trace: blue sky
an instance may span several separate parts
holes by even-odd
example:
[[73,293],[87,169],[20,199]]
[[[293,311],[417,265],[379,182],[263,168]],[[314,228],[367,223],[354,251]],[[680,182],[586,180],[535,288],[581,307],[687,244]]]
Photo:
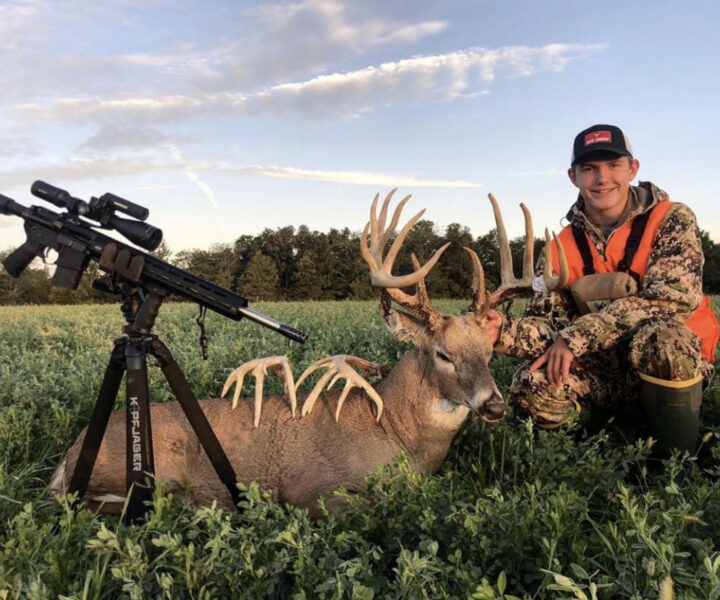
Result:
[[[696,211],[700,226],[720,242],[720,219],[717,202],[720,79],[717,75],[719,2],[624,1],[620,2],[480,0],[388,1],[307,0],[296,2],[199,2],[182,0],[68,1],[31,0],[0,3],[0,192],[23,203],[40,202],[28,194],[31,182],[41,178],[85,199],[109,191],[149,207],[150,222],[162,228],[170,249],[205,248],[268,228],[305,224],[322,232],[334,227],[362,230],[372,197],[398,185],[401,194],[413,193],[410,210],[427,209],[426,217],[440,226],[459,221],[478,236],[493,227],[487,193],[492,191],[501,203],[512,236],[521,234],[519,201],[531,208],[538,235],[545,226],[556,229],[576,194],[566,175],[573,135],[593,123],[613,122],[625,130],[641,163],[639,180],[651,180]],[[19,219],[0,216],[0,250],[23,242],[23,231]]]

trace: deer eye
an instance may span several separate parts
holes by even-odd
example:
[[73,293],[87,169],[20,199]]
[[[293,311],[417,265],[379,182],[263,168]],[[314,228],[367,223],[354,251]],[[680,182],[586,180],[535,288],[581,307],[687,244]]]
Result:
[[435,354],[438,359],[444,362],[451,363],[452,363],[451,359],[445,354],[442,352],[438,350],[436,350]]

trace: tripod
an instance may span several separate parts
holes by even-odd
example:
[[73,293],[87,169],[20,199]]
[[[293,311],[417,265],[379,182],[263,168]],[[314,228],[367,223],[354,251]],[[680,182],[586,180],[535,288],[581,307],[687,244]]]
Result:
[[77,492],[79,498],[85,494],[124,373],[126,377],[126,487],[130,495],[124,521],[129,523],[143,518],[149,509],[154,488],[154,465],[147,371],[147,354],[154,357],[219,477],[229,491],[236,506],[239,498],[235,472],[182,372],[165,343],[151,332],[161,304],[169,291],[155,284],[134,285],[115,281],[105,277],[94,281],[93,286],[106,292],[122,294],[123,298],[121,309],[126,320],[123,336],[115,341],[81,449],[69,485],[69,493]]

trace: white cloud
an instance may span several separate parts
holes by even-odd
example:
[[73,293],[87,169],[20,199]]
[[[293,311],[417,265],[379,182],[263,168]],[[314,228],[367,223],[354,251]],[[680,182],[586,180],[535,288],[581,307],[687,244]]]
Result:
[[482,184],[458,180],[429,180],[419,179],[413,176],[372,173],[353,171],[318,171],[279,166],[237,166],[226,164],[219,163],[215,164],[204,164],[203,167],[214,171],[275,178],[317,181],[363,185],[380,185],[449,188],[471,188],[480,187]]
[[369,3],[342,2],[335,0],[305,0],[297,3],[280,3],[264,6],[248,11],[247,15],[255,25],[256,36],[251,34],[242,41],[230,46],[221,55],[224,61],[218,61],[222,71],[226,73],[226,81],[246,86],[250,83],[267,83],[284,79],[291,79],[325,70],[328,66],[378,47],[394,44],[415,42],[425,37],[438,34],[448,28],[448,22],[437,20],[409,23],[383,16],[383,8]]
[[167,191],[175,189],[175,186],[164,184],[151,184],[148,183],[144,184],[140,184],[138,187],[139,190],[144,191]]
[[6,132],[2,137],[2,144],[0,144],[0,159],[11,159],[21,157],[27,157],[37,155],[39,151],[38,143],[29,136],[19,136]]
[[498,76],[525,77],[541,72],[562,70],[571,61],[601,50],[602,45],[551,44],[539,47],[516,46],[497,49],[476,48],[444,54],[410,58],[346,72],[319,76],[300,82],[279,84],[251,94],[229,92],[119,98],[69,97],[56,100],[48,106],[41,104],[15,105],[9,112],[25,120],[96,122],[120,119],[143,123],[211,115],[263,112],[297,112],[318,117],[353,114],[379,106],[427,101],[450,100],[469,95],[483,94],[488,91],[477,87],[491,84]]
[[[296,3],[281,2],[249,9],[242,3],[228,3],[220,10],[209,10],[200,2],[193,0],[157,7],[149,3],[97,1],[90,4],[72,0],[23,0],[0,4],[0,49],[4,52],[0,65],[0,83],[5,85],[5,100],[27,98],[38,100],[53,96],[74,94],[79,89],[92,94],[105,93],[109,96],[141,95],[149,90],[161,94],[191,95],[201,91],[250,90],[280,82],[311,76],[345,60],[355,58],[372,49],[395,44],[409,44],[444,31],[449,24],[439,20],[412,22],[384,16],[389,10],[363,3],[342,2],[337,0],[306,0]],[[203,17],[198,34],[190,38],[176,35],[185,25],[166,22],[165,15],[171,16],[184,13],[191,15],[202,12]],[[141,48],[138,52],[112,51],[112,47]],[[120,43],[107,44],[114,39]]]
[[483,184],[459,180],[438,180],[417,178],[413,175],[346,171],[309,170],[289,166],[269,165],[239,165],[223,162],[197,162],[184,160],[177,148],[168,145],[170,160],[125,157],[72,160],[0,172],[0,190],[22,186],[35,179],[70,181],[132,175],[160,171],[181,171],[201,189],[213,206],[217,206],[212,188],[197,174],[203,172],[230,173],[248,176],[362,185],[377,185],[443,188],[477,188]]
[[24,45],[28,42],[28,38],[33,32],[32,26],[36,25],[34,32],[36,36],[47,30],[47,26],[43,26],[41,19],[42,7],[40,2],[29,1],[31,2],[3,2],[0,6],[0,49],[4,53],[21,51]]
[[102,125],[98,131],[90,137],[82,144],[81,149],[85,151],[95,152],[119,148],[145,148],[157,146],[171,141],[171,136],[154,127],[143,127],[121,126],[114,123]]

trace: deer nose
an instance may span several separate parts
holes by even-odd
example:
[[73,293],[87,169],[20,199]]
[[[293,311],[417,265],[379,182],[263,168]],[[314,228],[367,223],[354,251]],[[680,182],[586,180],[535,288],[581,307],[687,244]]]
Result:
[[504,417],[506,410],[506,406],[502,398],[499,394],[495,393],[481,406],[481,415],[483,419],[489,422],[493,422],[499,420]]

